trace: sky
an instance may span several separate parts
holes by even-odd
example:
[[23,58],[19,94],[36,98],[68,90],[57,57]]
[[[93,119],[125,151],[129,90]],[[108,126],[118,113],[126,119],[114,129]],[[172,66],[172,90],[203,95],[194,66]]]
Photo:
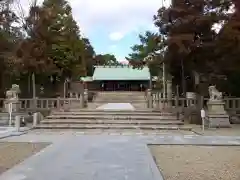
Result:
[[[162,5],[162,1],[167,7],[169,4],[169,0],[102,0],[68,0],[72,7],[73,15],[75,19],[78,23],[82,34],[88,38],[93,46],[97,54],[102,54],[109,53],[114,54],[119,61],[124,61],[126,56],[131,52],[131,46],[139,42],[138,35],[148,30],[155,31],[157,30],[153,23],[153,16]],[[26,13],[29,6],[31,0],[20,0],[21,5],[25,13]],[[37,1],[41,4],[42,0]]]

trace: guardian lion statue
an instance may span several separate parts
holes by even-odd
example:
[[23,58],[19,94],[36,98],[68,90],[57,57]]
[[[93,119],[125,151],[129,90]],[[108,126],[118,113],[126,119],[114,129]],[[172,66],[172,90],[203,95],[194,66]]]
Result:
[[13,84],[10,90],[6,91],[6,98],[9,99],[13,99],[11,98],[15,99],[18,99],[18,95],[20,92],[20,90],[19,85],[15,84]]
[[209,92],[210,100],[222,100],[223,97],[222,92],[219,92],[216,87],[217,86],[209,86],[208,90]]

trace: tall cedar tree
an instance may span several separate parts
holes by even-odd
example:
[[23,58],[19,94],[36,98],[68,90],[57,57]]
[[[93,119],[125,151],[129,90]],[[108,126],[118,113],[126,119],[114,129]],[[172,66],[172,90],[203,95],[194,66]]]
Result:
[[48,52],[48,56],[52,58],[62,74],[62,76],[69,76],[76,75],[76,71],[85,71],[83,72],[85,75],[86,68],[85,61],[82,55],[85,51],[85,47],[84,43],[80,38],[80,31],[78,26],[76,22],[73,18],[72,11],[71,7],[67,1],[63,0],[45,0],[43,4],[43,9],[49,10],[52,14],[51,20],[51,24],[48,28],[48,32],[52,37],[50,40],[51,47]]
[[227,81],[223,85],[221,82],[222,86],[222,90],[231,93],[232,95],[239,96],[240,94],[239,90],[240,82],[239,84],[240,70],[239,71],[240,63],[238,56],[239,58],[240,50],[240,6],[239,1],[234,1],[235,5],[235,11],[231,14],[229,14],[229,18],[228,21],[226,21],[218,35],[215,46],[214,52],[216,56],[217,62],[216,66],[220,67],[222,74],[223,74],[227,77]]
[[[164,7],[160,8],[157,14],[154,18],[155,25],[160,28],[161,33],[167,36],[167,41],[168,47],[165,56],[168,65],[171,72],[175,77],[178,84],[186,78],[186,76],[191,76],[192,71],[207,73],[213,72],[218,73],[219,69],[213,66],[216,62],[216,60],[213,56],[214,46],[215,42],[214,41],[217,35],[214,29],[212,28],[214,24],[222,21],[227,19],[227,15],[224,13],[225,7],[229,7],[230,2],[223,3],[222,5],[220,0],[211,1],[197,0],[174,0],[169,8]],[[182,86],[186,86],[183,83]],[[176,78],[181,77],[183,78]]]
[[4,0],[0,1],[0,96],[2,97],[5,90],[5,87],[10,85],[10,82],[8,78],[12,75],[13,69],[15,62],[15,58],[13,58],[13,53],[18,44],[22,37],[21,33],[20,28],[13,26],[14,24],[18,22],[18,18],[11,8],[12,1],[8,0]]

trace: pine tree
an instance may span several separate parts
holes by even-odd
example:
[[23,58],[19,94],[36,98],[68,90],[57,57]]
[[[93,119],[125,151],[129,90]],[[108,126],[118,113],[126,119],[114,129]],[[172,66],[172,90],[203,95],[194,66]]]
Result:
[[[131,48],[133,52],[129,54],[126,58],[133,67],[140,68],[144,66],[144,65],[148,65],[153,76],[158,76],[161,70],[160,69],[163,58],[162,59],[162,54],[158,52],[164,49],[164,42],[162,41],[162,37],[157,34],[158,33],[153,33],[147,30],[144,34],[140,34],[139,36],[140,44],[133,45]],[[145,58],[152,54],[152,58],[147,60],[147,58]]]
[[97,54],[95,60],[96,58],[96,65],[106,65],[111,66],[111,65],[115,66],[116,65],[120,65],[120,64],[117,60],[115,56],[112,54]]

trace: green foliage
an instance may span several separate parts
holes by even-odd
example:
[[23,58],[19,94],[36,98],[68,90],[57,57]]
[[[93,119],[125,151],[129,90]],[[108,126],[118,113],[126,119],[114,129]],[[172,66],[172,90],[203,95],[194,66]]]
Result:
[[[167,71],[175,77],[174,83],[183,85],[181,81],[187,76],[192,76],[194,71],[207,76],[215,78],[224,77],[218,75],[223,75],[228,78],[230,83],[232,76],[229,75],[234,71],[238,72],[240,65],[238,57],[240,53],[240,37],[240,10],[239,1],[228,1],[215,0],[211,1],[197,0],[174,0],[169,8],[161,7],[154,17],[154,25],[159,28],[159,34],[151,34],[149,31],[139,37],[141,43],[135,45],[131,48],[133,52],[127,58],[133,66],[140,67],[147,63],[142,60],[150,54],[154,55],[151,62],[147,61],[148,66],[154,60],[160,64],[163,60],[167,66]],[[217,23],[222,23],[223,27],[219,33],[212,27]],[[227,12],[234,2],[236,9],[234,13]],[[161,67],[156,65],[153,63],[154,68],[149,68],[152,69],[156,68],[156,72],[160,72]],[[160,52],[161,56],[156,55],[155,51]],[[240,73],[235,73],[234,79]],[[162,37],[157,40],[156,42],[157,37]]]
[[95,58],[96,62],[96,65],[120,65],[120,64],[117,60],[115,56],[112,54],[98,54],[98,56],[97,54]]
[[80,32],[76,22],[73,18],[72,14],[72,10],[68,2],[64,0],[45,0],[43,4],[43,9],[51,11],[51,17],[50,21],[51,21],[50,25],[48,28],[48,34],[52,37],[48,40],[51,46],[48,50],[48,55],[53,61],[60,70],[63,75],[72,76],[73,68],[77,65],[81,63],[81,52],[83,44],[80,39]]
[[[157,33],[153,33],[149,31],[146,31],[145,34],[141,35],[141,33],[139,36],[140,44],[137,44],[131,47],[131,48],[133,52],[126,57],[126,58],[129,62],[129,63],[135,67],[141,67],[147,64],[150,69],[151,73],[154,77],[159,75],[161,71],[160,69],[163,58],[161,51],[163,51],[165,46],[164,45],[163,37],[158,35]],[[151,54],[152,54],[152,58],[147,59],[146,57],[150,55]]]
[[71,7],[67,1],[63,0],[45,0],[42,6],[33,5],[30,9],[29,14],[24,25],[28,38],[23,40],[16,53],[18,59],[17,68],[20,72],[27,74],[35,73],[41,75],[49,76],[53,75],[63,80],[67,77],[77,77],[86,75],[89,63],[85,61],[92,59],[95,53],[93,48],[87,38],[81,37],[79,28],[75,20],[73,19]]

